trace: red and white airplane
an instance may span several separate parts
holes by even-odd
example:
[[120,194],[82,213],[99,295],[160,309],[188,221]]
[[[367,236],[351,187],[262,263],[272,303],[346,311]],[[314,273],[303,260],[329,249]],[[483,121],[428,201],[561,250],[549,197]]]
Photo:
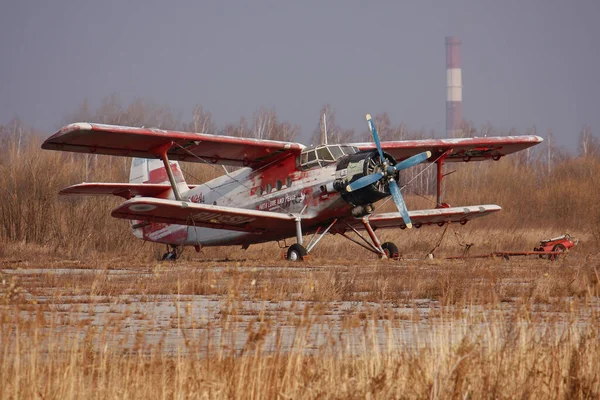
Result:
[[[326,233],[339,234],[383,258],[398,256],[398,247],[390,242],[381,244],[374,231],[384,228],[408,228],[457,222],[463,224],[474,218],[488,215],[501,209],[498,205],[451,207],[441,203],[442,166],[447,162],[498,160],[504,156],[541,143],[543,139],[537,136],[496,137],[397,141],[381,142],[371,118],[367,115],[374,142],[308,147],[298,143],[87,123],[74,123],[62,128],[43,143],[42,149],[133,157],[129,183],[83,183],[65,188],[59,194],[98,195],[110,194],[123,197],[127,200],[112,211],[112,216],[130,220],[133,233],[139,239],[167,244],[165,259],[177,259],[183,246],[194,246],[198,252],[204,246],[241,245],[244,249],[253,244],[295,237],[297,241],[287,249],[287,260],[301,260],[312,251]],[[423,162],[437,163],[437,208],[407,212],[398,183],[400,170]],[[177,161],[194,162],[243,167],[207,182],[191,186],[186,183]],[[399,212],[375,214],[373,204],[391,195]],[[307,234],[313,234],[312,239],[305,245],[302,238]],[[361,235],[360,231],[366,231],[369,238]],[[358,237],[348,235],[353,231]]]

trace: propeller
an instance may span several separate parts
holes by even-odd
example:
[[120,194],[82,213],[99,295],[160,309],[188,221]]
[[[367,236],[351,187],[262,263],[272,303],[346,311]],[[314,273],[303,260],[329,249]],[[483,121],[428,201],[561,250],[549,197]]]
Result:
[[385,158],[382,151],[381,144],[377,131],[370,114],[366,114],[366,118],[379,154],[381,163],[380,166],[380,171],[371,174],[360,178],[353,182],[347,185],[346,190],[350,192],[358,190],[376,182],[382,179],[387,179],[392,197],[396,206],[402,217],[407,228],[411,228],[412,224],[404,201],[399,187],[394,177],[396,172],[416,165],[431,157],[431,152],[427,151],[412,156],[392,166],[388,162]]

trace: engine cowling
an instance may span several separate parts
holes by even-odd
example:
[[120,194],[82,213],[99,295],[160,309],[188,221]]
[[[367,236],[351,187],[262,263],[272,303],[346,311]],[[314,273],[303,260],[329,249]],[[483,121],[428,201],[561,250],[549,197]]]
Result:
[[[356,206],[362,206],[369,205],[390,195],[389,185],[385,178],[381,180],[356,191],[347,192],[347,185],[362,177],[381,171],[382,164],[378,152],[368,150],[345,156],[338,161],[333,188],[340,193],[342,198],[347,202]],[[395,165],[396,161],[390,154],[383,153],[389,165]],[[394,177],[397,181],[398,176]]]

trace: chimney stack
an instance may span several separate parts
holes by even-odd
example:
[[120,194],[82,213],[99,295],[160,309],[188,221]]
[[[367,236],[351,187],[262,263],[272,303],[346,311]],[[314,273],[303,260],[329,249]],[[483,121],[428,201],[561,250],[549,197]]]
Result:
[[448,36],[446,39],[446,65],[447,87],[446,112],[446,137],[452,138],[458,136],[462,132],[463,126],[462,101],[462,77],[460,49],[461,43],[457,37]]

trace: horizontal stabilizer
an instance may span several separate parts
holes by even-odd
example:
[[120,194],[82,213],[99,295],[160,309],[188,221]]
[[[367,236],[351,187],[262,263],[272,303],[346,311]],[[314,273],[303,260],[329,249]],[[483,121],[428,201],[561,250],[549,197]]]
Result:
[[143,184],[121,183],[82,183],[76,185],[70,186],[61,190],[58,194],[65,195],[113,195],[122,197],[128,199],[138,196],[155,197],[159,196],[164,193],[167,194],[171,187],[169,184]]
[[287,221],[293,223],[295,216],[288,214],[211,205],[182,201],[141,197],[128,200],[113,210],[111,214],[113,217],[132,220],[160,223],[175,224],[218,229],[222,229],[254,233],[261,233],[272,229],[277,224]]

